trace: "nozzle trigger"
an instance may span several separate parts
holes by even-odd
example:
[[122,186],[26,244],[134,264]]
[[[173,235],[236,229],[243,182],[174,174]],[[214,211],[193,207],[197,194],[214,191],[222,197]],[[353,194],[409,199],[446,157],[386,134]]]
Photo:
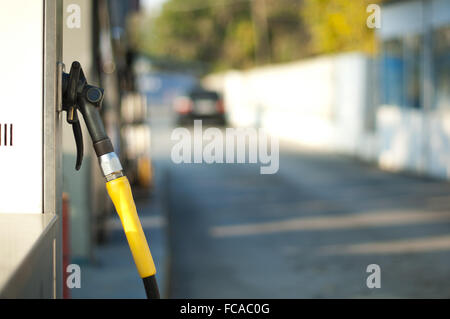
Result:
[[76,144],[77,152],[76,164],[75,168],[78,172],[82,164],[84,150],[82,133],[81,126],[79,121],[72,123],[72,127]]

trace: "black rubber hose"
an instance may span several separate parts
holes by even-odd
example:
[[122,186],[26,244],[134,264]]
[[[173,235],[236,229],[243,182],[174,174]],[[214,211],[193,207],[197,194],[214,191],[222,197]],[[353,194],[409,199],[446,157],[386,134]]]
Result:
[[154,274],[153,276],[151,276],[143,278],[143,282],[144,284],[145,290],[147,297],[147,299],[160,299],[160,295],[159,290],[155,276]]

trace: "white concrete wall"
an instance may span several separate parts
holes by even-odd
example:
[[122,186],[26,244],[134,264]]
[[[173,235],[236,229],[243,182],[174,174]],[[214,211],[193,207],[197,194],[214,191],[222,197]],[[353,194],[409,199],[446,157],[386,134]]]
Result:
[[205,85],[223,92],[230,123],[236,126],[260,126],[265,128],[271,133],[282,138],[295,141],[309,147],[330,149],[335,151],[356,154],[373,154],[372,150],[368,151],[366,133],[363,124],[366,110],[367,70],[368,58],[357,52],[332,56],[326,56],[288,64],[268,66],[247,71],[235,71],[207,76],[204,81]]
[[446,178],[450,178],[450,109],[442,109],[440,110],[436,110],[428,116],[428,134],[426,142],[428,146],[426,150],[428,154],[426,158],[427,170],[431,175]]
[[377,115],[377,134],[379,142],[378,158],[381,166],[391,170],[408,170],[423,173],[423,174],[446,179],[450,178],[450,110],[442,109],[434,110],[427,114],[420,110],[402,108],[395,106],[383,106],[379,108]]
[[403,169],[415,171],[423,171],[425,167],[423,152],[424,126],[425,124],[423,115],[421,111],[413,109],[401,108],[397,106],[382,106],[378,109],[377,116],[377,133],[379,149],[378,150],[378,158],[380,165],[384,168],[392,170],[398,170]]

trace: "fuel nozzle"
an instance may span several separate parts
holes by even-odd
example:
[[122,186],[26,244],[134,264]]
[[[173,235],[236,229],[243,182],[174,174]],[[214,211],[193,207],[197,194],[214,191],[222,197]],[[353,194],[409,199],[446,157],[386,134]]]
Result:
[[114,150],[111,142],[107,135],[99,112],[102,105],[104,94],[104,89],[94,86],[88,84],[83,71],[79,62],[74,61],[72,64],[69,74],[63,72],[63,80],[62,84],[63,94],[63,99],[62,104],[63,110],[67,112],[67,121],[72,127],[75,139],[77,150],[76,170],[80,169],[83,158],[83,141],[80,123],[78,115],[78,110],[82,114],[92,140],[94,149],[98,158],[103,174],[108,181],[123,176],[121,164]]
[[92,140],[95,151],[102,171],[107,181],[106,187],[119,216],[140,276],[143,280],[145,290],[148,298],[159,298],[159,292],[156,277],[156,270],[150,250],[138,216],[128,179],[123,174],[123,170],[118,157],[114,151],[113,146],[105,131],[99,112],[102,104],[104,93],[103,89],[88,84],[79,62],[73,62],[69,74],[63,73],[62,89],[63,93],[62,107],[67,113],[67,122],[72,125],[77,148],[76,170],[80,169],[83,157],[83,143],[81,127],[78,115],[78,110],[82,114]]

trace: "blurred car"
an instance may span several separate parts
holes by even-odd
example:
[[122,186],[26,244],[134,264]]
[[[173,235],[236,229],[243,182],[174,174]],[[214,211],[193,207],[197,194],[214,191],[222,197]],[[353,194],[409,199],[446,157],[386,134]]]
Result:
[[182,124],[193,123],[193,120],[197,119],[206,120],[210,120],[218,122],[218,124],[225,125],[226,121],[225,110],[223,100],[217,92],[201,88],[197,88],[192,90],[185,95],[177,98],[174,103],[174,108],[177,115],[177,123]]

